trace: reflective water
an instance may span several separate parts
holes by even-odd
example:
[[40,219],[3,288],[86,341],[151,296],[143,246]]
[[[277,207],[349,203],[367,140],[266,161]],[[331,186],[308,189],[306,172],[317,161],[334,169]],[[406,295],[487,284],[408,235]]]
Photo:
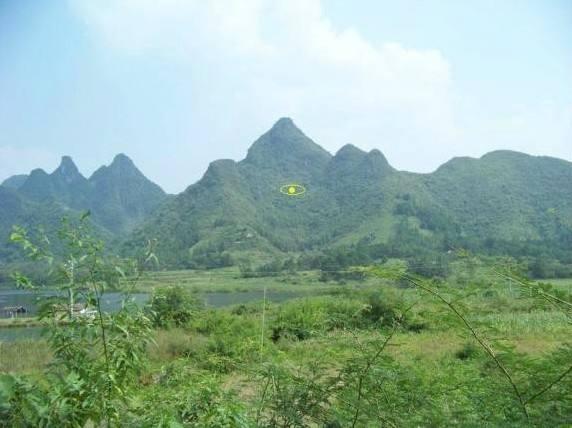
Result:
[[[35,315],[39,307],[46,298],[56,296],[56,291],[33,292],[28,290],[0,290],[0,318],[7,318],[11,316],[1,308],[12,306],[23,306],[27,312],[21,316],[29,317]],[[198,294],[208,307],[221,307],[239,304],[243,304],[263,300],[263,291],[248,291],[244,292],[215,292]],[[10,341],[40,338],[42,331],[42,327],[11,327],[9,328],[0,328],[0,341]],[[105,293],[102,299],[102,308],[107,311],[117,311],[121,306],[124,295],[117,292]],[[303,293],[284,291],[268,291],[266,295],[267,301],[277,303],[293,298],[300,297]],[[135,303],[142,305],[146,303],[149,298],[149,293],[137,293],[132,295]]]
[[[26,313],[22,316],[34,316],[37,312],[39,306],[48,298],[60,295],[63,296],[63,294],[53,291],[34,291],[17,289],[19,290],[0,290],[0,318],[10,318],[10,314],[2,308],[20,306],[25,307]],[[114,311],[120,309],[124,295],[122,293],[114,292],[104,293],[102,300],[102,308],[106,311]],[[148,299],[148,293],[137,293],[132,295],[135,302],[139,304],[145,303]]]

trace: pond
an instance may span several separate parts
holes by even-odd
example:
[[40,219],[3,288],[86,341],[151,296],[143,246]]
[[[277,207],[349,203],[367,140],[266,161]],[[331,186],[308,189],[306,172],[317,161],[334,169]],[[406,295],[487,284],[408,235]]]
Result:
[[[54,291],[47,291],[35,292],[28,290],[0,290],[0,318],[10,318],[9,314],[1,309],[12,306],[23,306],[27,311],[22,315],[28,317],[36,314],[39,307],[46,298],[59,295]],[[199,297],[204,300],[206,307],[221,307],[258,301],[263,301],[263,290],[258,291],[230,292],[212,292],[200,293]],[[41,337],[42,327],[11,327],[9,328],[0,328],[0,342],[30,339]],[[106,311],[115,311],[120,309],[124,295],[117,292],[108,292],[102,296],[102,308]],[[267,291],[266,296],[267,301],[277,303],[304,295],[304,293],[287,291]],[[137,305],[144,305],[149,299],[149,293],[136,293],[131,295]]]
[[[21,316],[33,316],[37,314],[38,307],[48,298],[60,295],[65,296],[55,291],[34,291],[18,289],[14,290],[0,290],[0,318],[10,318],[10,314],[2,308],[9,307],[23,307],[27,311]],[[118,292],[110,292],[104,294],[102,298],[102,309],[106,311],[117,311],[121,306],[123,294]],[[137,304],[144,304],[148,299],[148,293],[136,293],[131,296]]]

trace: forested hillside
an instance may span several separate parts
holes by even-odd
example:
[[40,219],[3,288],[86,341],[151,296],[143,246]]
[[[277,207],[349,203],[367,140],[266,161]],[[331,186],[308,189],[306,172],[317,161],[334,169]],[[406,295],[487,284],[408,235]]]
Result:
[[21,260],[21,253],[16,252],[14,246],[9,244],[8,239],[13,225],[23,226],[32,232],[41,227],[52,239],[60,225],[61,218],[65,216],[77,217],[81,213],[89,211],[97,234],[108,242],[117,241],[119,236],[123,236],[149,216],[168,197],[159,186],[151,182],[141,173],[127,156],[119,154],[110,165],[101,167],[88,179],[81,174],[71,158],[65,155],[58,168],[49,174],[40,169],[35,169],[28,175],[18,175],[5,180],[0,187],[0,266]]
[[[274,258],[343,247],[350,252],[358,246],[361,252],[372,257],[424,255],[431,258],[461,247],[488,254],[554,258],[570,264],[572,241],[572,164],[562,160],[505,151],[492,152],[479,159],[455,158],[430,174],[417,174],[394,170],[378,149],[367,153],[351,145],[344,146],[333,156],[304,135],[289,118],[283,118],[253,144],[243,161],[221,160],[212,163],[201,180],[176,197],[136,230],[125,246],[127,250],[139,247],[148,239],[157,239],[160,259],[169,267],[217,267],[248,262],[262,262]],[[303,186],[306,191],[300,196],[287,196],[280,192],[281,186],[294,183]]]
[[[70,157],[63,157],[60,166],[50,174],[37,168],[28,175],[11,177],[0,188],[0,226],[2,263],[15,259],[6,241],[13,223],[32,228],[42,224],[49,233],[62,215],[89,211],[100,235],[125,254],[132,254],[151,240],[157,240],[157,253],[163,266],[174,268],[212,268],[233,265],[263,265],[278,259],[312,264],[317,255],[330,252],[357,264],[392,257],[434,260],[451,251],[463,248],[477,253],[554,260],[564,264],[572,264],[572,163],[563,160],[506,151],[492,152],[479,159],[454,158],[429,175],[395,170],[378,149],[367,153],[352,145],[345,145],[333,156],[310,139],[288,118],[282,118],[253,144],[242,161],[220,160],[212,162],[202,178],[179,195],[170,197],[141,173],[127,156],[119,154],[109,166],[103,166],[89,178],[83,177]],[[290,184],[301,186],[303,194],[291,196],[283,194],[279,189]]]

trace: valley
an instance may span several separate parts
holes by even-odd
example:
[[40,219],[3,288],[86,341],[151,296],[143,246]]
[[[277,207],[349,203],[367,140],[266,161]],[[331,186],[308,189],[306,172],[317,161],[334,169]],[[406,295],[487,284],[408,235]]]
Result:
[[480,158],[454,158],[430,174],[417,174],[395,170],[379,150],[365,152],[350,144],[332,155],[306,136],[289,118],[283,118],[253,143],[243,161],[219,160],[212,162],[202,178],[177,195],[169,195],[151,181],[123,154],[85,179],[68,156],[52,174],[39,170],[7,179],[0,187],[0,378],[0,426],[267,427],[567,426],[572,419],[572,166],[570,161],[496,150]]

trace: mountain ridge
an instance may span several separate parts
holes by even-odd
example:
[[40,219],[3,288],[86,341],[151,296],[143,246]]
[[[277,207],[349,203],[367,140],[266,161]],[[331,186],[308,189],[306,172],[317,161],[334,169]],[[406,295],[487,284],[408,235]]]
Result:
[[[162,213],[145,221],[126,242],[131,250],[146,239],[157,238],[161,241],[157,250],[167,265],[179,267],[217,267],[233,259],[235,264],[254,258],[265,258],[344,245],[353,245],[365,239],[374,244],[392,246],[394,254],[420,252],[425,245],[435,251],[445,252],[453,246],[466,246],[477,251],[511,252],[505,247],[521,242],[539,246],[544,236],[547,242],[562,244],[557,238],[572,236],[572,229],[563,226],[563,219],[572,212],[572,180],[572,163],[548,157],[538,157],[502,150],[477,158],[454,158],[432,173],[422,174],[395,170],[378,149],[366,152],[350,144],[342,147],[333,156],[298,129],[291,119],[283,118],[252,144],[245,158],[238,162],[227,160],[213,161],[200,180],[175,197]],[[299,199],[285,196],[279,192],[280,186],[296,182],[307,190]],[[558,198],[539,197],[551,185],[559,186]],[[558,206],[558,218],[548,218],[544,212]],[[171,230],[185,231],[187,239],[183,244]],[[173,255],[169,248],[177,248]]]
[[0,197],[0,265],[11,257],[10,246],[7,241],[12,225],[17,224],[31,229],[41,225],[43,216],[46,230],[52,236],[59,227],[60,219],[65,216],[78,215],[82,212],[89,211],[98,235],[107,239],[128,233],[152,213],[153,211],[169,197],[160,187],[146,178],[126,155],[121,154],[116,156],[111,164],[98,169],[89,179],[82,175],[70,156],[63,156],[57,168],[50,173],[38,168],[23,176],[17,186],[1,184]]
[[[337,248],[367,244],[378,253],[400,257],[415,254],[444,254],[452,248],[464,247],[480,253],[537,256],[541,254],[567,260],[572,256],[572,163],[558,158],[535,156],[508,150],[496,150],[477,158],[456,156],[429,174],[395,170],[378,148],[366,152],[351,144],[344,145],[333,155],[305,135],[290,118],[282,118],[252,144],[243,160],[220,159],[211,162],[202,177],[177,195],[166,195],[159,186],[149,181],[126,154],[117,154],[110,164],[99,168],[88,178],[83,177],[70,157],[63,157],[60,165],[51,175],[40,169],[33,170],[19,187],[6,186],[5,197],[16,207],[34,204],[36,211],[44,204],[51,204],[53,212],[76,211],[85,206],[92,211],[94,222],[119,238],[121,251],[131,255],[151,239],[158,239],[157,253],[165,266],[175,268],[216,267]],[[280,193],[281,186],[295,183],[305,189],[304,195],[291,197]]]

